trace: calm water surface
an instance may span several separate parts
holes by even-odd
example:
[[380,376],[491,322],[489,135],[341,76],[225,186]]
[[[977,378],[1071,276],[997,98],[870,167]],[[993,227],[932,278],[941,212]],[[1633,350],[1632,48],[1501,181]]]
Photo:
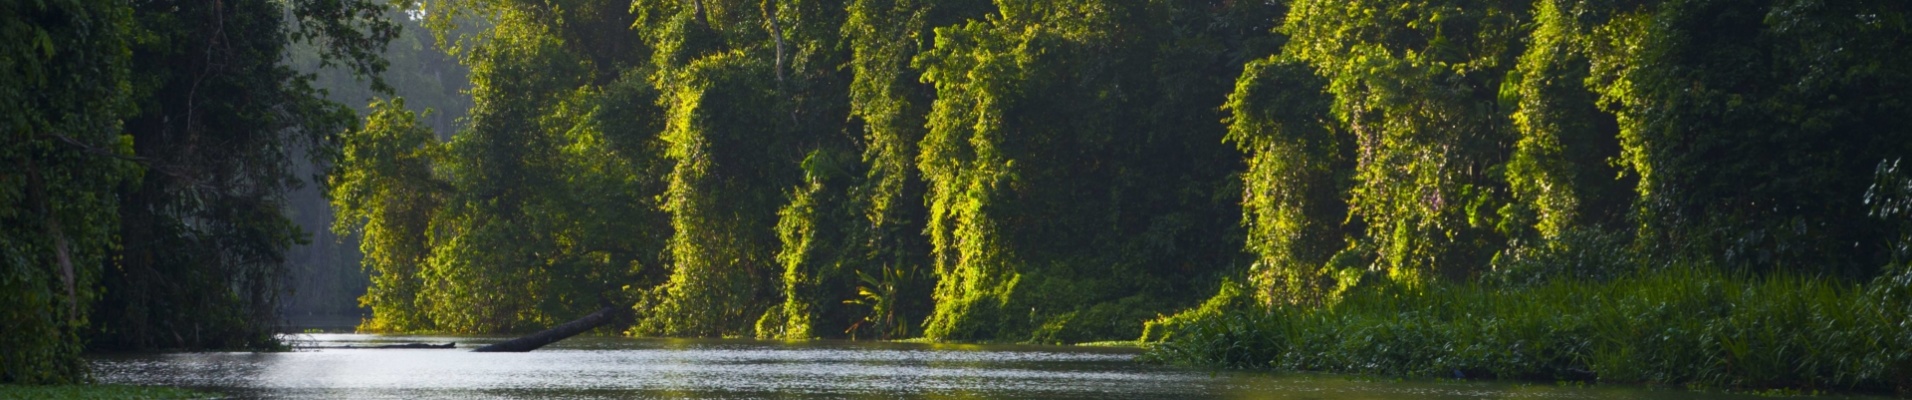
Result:
[[613,399],[636,398],[747,399],[924,398],[1149,399],[1772,399],[1757,397],[1629,387],[1574,388],[1553,385],[1480,382],[1405,382],[1322,375],[1221,372],[1134,363],[1138,350],[1114,348],[946,345],[823,341],[798,343],[731,340],[679,340],[578,337],[529,353],[471,353],[466,350],[502,339],[498,338],[319,334],[299,336],[305,346],[336,346],[407,342],[457,342],[460,349],[310,349],[285,353],[185,353],[103,356],[92,359],[96,374],[105,383],[182,386],[222,393],[243,399]]

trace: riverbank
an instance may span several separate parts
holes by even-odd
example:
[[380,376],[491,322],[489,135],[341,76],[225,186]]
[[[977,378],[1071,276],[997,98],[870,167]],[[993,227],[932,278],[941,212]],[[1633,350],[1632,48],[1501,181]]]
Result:
[[0,385],[0,400],[22,399],[47,400],[139,399],[152,400],[195,399],[214,399],[226,397],[220,394],[167,387],[119,385],[18,385]]
[[1143,340],[1156,341],[1145,358],[1153,361],[1214,367],[1333,372],[1387,376],[1627,383],[1752,390],[1912,393],[1912,327],[1908,327],[1908,274],[1901,272],[1862,285],[1794,276],[1740,277],[1702,269],[1675,269],[1599,282],[1559,281],[1520,287],[1467,284],[1429,284],[1422,288],[1377,287],[1354,291],[1331,305],[1318,308],[1265,308],[1249,305],[1239,290],[1227,290],[1204,307],[1153,323]]

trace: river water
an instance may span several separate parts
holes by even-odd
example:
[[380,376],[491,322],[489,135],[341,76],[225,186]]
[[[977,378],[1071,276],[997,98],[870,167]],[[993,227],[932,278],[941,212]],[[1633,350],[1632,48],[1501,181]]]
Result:
[[95,375],[104,383],[180,386],[224,394],[240,399],[816,399],[967,398],[1070,399],[1764,399],[1773,398],[1636,387],[1577,387],[1546,384],[1380,380],[1328,375],[1212,371],[1135,363],[1139,351],[1124,348],[964,345],[820,341],[796,343],[735,340],[685,340],[576,337],[530,353],[472,353],[467,350],[502,338],[315,334],[297,336],[299,345],[331,347],[409,342],[457,342],[459,349],[310,349],[280,353],[174,353],[97,356],[92,359]]

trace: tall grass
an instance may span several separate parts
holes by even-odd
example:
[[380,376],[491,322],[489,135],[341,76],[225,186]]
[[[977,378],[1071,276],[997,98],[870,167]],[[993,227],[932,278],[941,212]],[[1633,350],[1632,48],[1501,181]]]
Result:
[[1749,389],[1783,389],[1905,392],[1912,384],[1912,325],[1907,325],[1912,273],[1896,273],[1865,285],[1794,276],[1742,277],[1699,268],[1675,268],[1598,282],[1564,280],[1531,285],[1434,284],[1415,289],[1376,287],[1351,292],[1335,304],[1318,308],[1260,308],[1246,305],[1170,319],[1150,327],[1152,347],[1147,359],[1208,366],[1427,377],[1498,378],[1642,383]]

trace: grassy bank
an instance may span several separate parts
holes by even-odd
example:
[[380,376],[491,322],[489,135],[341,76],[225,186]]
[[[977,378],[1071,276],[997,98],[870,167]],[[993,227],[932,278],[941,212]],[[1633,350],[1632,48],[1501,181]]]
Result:
[[1702,270],[1677,269],[1595,283],[1563,281],[1516,287],[1478,284],[1434,284],[1418,289],[1379,287],[1353,291],[1328,307],[1267,309],[1251,306],[1230,288],[1202,308],[1153,323],[1144,339],[1156,342],[1147,359],[1192,365],[1422,377],[1449,377],[1641,383],[1741,389],[1794,389],[1907,393],[1912,384],[1912,325],[1908,325],[1910,274],[1894,274],[1863,285],[1789,276],[1746,278]]
[[176,388],[143,386],[115,385],[0,385],[0,400],[24,399],[45,400],[143,399],[160,400],[185,399],[215,399],[225,397],[217,393],[199,392]]

